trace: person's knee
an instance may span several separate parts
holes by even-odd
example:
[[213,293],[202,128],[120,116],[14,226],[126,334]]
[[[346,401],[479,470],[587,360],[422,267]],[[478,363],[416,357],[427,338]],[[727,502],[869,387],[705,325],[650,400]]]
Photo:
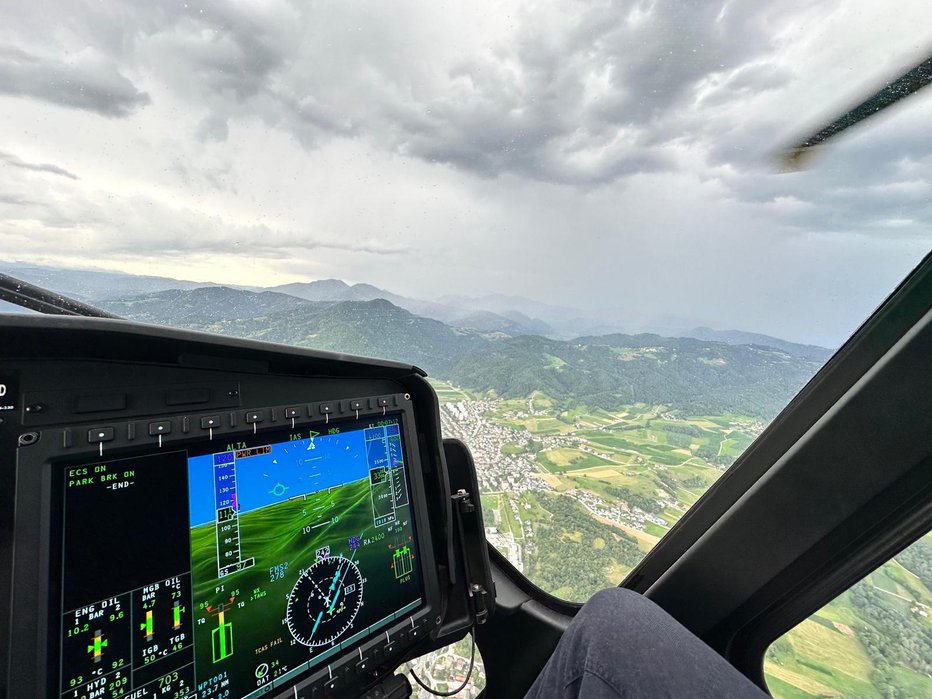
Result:
[[654,605],[637,593],[621,588],[609,588],[596,593],[587,601],[577,614],[570,629],[577,643],[588,644],[610,638],[617,640],[626,633],[630,620],[649,613],[648,608]]
[[595,593],[583,607],[577,615],[591,621],[591,623],[612,623],[622,618],[626,618],[632,615],[640,615],[653,613],[656,606],[640,594],[624,588],[608,588]]
[[[656,604],[639,594],[621,587],[599,591],[582,607],[561,640],[557,651],[548,663],[551,676],[564,683],[590,675],[613,688],[619,696],[649,696],[656,694],[667,696],[764,696],[717,654]],[[624,691],[625,687],[633,688],[632,693]],[[670,668],[677,668],[677,673],[671,674]]]
[[632,643],[638,643],[646,635],[659,639],[674,635],[678,624],[658,606],[640,594],[624,588],[610,588],[598,592],[582,607],[572,625],[573,634],[577,642],[587,646],[596,643],[626,646]]

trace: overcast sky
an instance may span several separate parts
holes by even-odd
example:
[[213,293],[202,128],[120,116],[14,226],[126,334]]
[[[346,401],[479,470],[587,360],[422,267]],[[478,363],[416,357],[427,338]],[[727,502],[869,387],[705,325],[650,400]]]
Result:
[[925,0],[898,3],[895,13],[884,0],[762,3],[751,1],[681,2],[301,2],[33,2],[6,5],[0,25],[0,258],[262,286],[329,277],[366,282],[428,300],[447,293],[507,293],[591,309],[606,308],[628,323],[706,324],[837,346],[932,246],[932,88],[833,144],[803,173],[777,174],[769,154],[932,51],[932,10]]

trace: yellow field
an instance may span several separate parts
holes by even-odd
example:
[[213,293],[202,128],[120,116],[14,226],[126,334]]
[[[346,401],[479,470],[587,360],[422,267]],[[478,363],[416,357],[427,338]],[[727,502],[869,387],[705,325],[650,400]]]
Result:
[[620,475],[616,469],[597,467],[593,469],[580,469],[577,473],[577,475],[583,475],[587,477],[598,479],[609,479],[617,477]]
[[843,696],[840,692],[806,675],[796,672],[774,663],[768,663],[766,667],[767,673],[810,694],[820,697],[834,698]]
[[715,431],[721,431],[724,429],[719,425],[711,421],[707,420],[700,419],[694,418],[690,418],[689,421],[692,424],[698,427]]
[[854,637],[827,628],[811,620],[806,620],[793,629],[786,637],[791,643],[799,656],[808,658],[869,684],[872,664],[864,649]]
[[547,459],[555,466],[559,468],[565,468],[570,466],[575,463],[580,461],[590,455],[576,449],[565,447],[559,447],[557,448],[548,450],[544,452]]
[[654,536],[638,529],[621,524],[590,512],[590,516],[601,523],[609,525],[622,531],[636,539],[642,551],[648,551],[659,541],[659,537]]
[[597,467],[595,470],[585,469],[579,469],[565,473],[565,477],[574,479],[585,478],[608,481],[611,485],[620,487],[627,486],[636,486],[643,482],[641,477],[624,475],[621,471],[610,468]]
[[562,485],[561,479],[557,476],[549,473],[539,472],[534,474],[546,482],[547,484],[556,489]]

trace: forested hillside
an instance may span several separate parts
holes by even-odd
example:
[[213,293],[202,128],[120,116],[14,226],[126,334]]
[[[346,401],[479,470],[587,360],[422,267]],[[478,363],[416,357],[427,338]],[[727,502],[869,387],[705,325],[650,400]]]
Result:
[[221,287],[166,291],[106,302],[106,309],[127,318],[306,347],[399,360],[420,365],[431,374],[481,392],[491,392],[503,398],[522,397],[540,390],[567,409],[582,405],[609,409],[639,401],[672,405],[681,412],[696,414],[734,413],[762,418],[772,418],[817,370],[822,361],[777,348],[651,335],[609,335],[564,341],[535,336],[519,336],[459,328],[411,313],[385,300],[332,302],[314,302],[275,292],[258,293]]

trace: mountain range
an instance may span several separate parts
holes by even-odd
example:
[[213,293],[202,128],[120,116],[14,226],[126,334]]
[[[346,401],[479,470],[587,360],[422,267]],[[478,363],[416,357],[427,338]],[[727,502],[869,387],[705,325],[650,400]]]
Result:
[[[647,332],[672,337],[691,337],[735,344],[761,344],[816,358],[829,356],[831,351],[821,347],[795,343],[771,336],[735,330],[716,330],[669,321],[659,325],[627,324],[617,321],[620,311],[597,312],[548,304],[520,296],[496,294],[478,296],[446,295],[433,300],[411,298],[368,284],[349,284],[337,278],[280,285],[268,288],[244,285],[225,285],[233,288],[255,292],[272,291],[315,302],[369,301],[382,298],[412,313],[458,327],[513,335],[535,335],[566,340],[583,335],[630,334]],[[0,271],[90,303],[95,303],[172,289],[191,289],[220,286],[212,283],[107,271],[69,269],[14,262],[0,262]]]
[[222,287],[168,290],[99,302],[103,308],[128,319],[333,351],[408,361],[424,367],[430,374],[468,388],[508,398],[523,397],[539,389],[567,408],[582,404],[592,407],[614,408],[637,401],[668,404],[688,414],[719,414],[731,412],[765,418],[775,415],[821,365],[830,353],[815,358],[806,346],[800,352],[758,344],[738,344],[690,338],[669,338],[651,334],[586,336],[568,340],[457,327],[412,313],[384,299],[340,301],[312,301],[273,291],[258,292]]
[[531,317],[513,308],[505,308],[496,312],[481,304],[439,301],[434,302],[410,298],[367,284],[360,283],[349,285],[340,280],[329,279],[302,283],[294,283],[273,287],[269,290],[288,294],[311,301],[320,302],[367,301],[382,299],[418,315],[461,327],[490,331],[502,332],[513,335],[530,334],[552,335],[558,333],[555,329],[538,318]]
[[773,417],[831,355],[830,350],[751,333],[696,328],[696,337],[665,337],[657,334],[608,332],[567,338],[555,334],[551,324],[530,314],[544,314],[553,322],[574,322],[572,309],[555,307],[514,296],[444,297],[436,303],[407,298],[370,285],[331,280],[282,285],[271,289],[236,288],[158,277],[41,268],[7,267],[10,274],[79,298],[128,319],[339,352],[393,359],[419,364],[432,375],[475,390],[507,398],[524,397],[539,389],[567,408],[577,405],[612,408],[635,402],[661,403],[689,414],[735,413],[764,418]]

